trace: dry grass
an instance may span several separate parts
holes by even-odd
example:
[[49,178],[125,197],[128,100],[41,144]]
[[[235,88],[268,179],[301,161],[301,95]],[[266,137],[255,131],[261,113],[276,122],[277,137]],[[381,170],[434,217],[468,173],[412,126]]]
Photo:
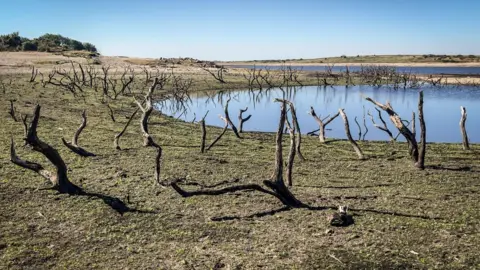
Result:
[[[416,268],[472,269],[480,267],[477,248],[480,244],[478,221],[480,217],[478,198],[480,190],[480,146],[473,145],[473,151],[463,151],[458,144],[428,144],[425,171],[415,170],[407,156],[406,145],[402,143],[359,142],[369,160],[359,161],[346,141],[335,141],[322,145],[313,137],[304,137],[303,152],[308,161],[295,163],[293,193],[304,202],[314,206],[333,206],[345,204],[354,209],[355,224],[345,228],[331,228],[326,220],[331,210],[315,211],[295,209],[267,214],[283,206],[274,198],[254,191],[219,196],[182,198],[170,188],[164,189],[153,186],[155,150],[141,146],[142,140],[136,120],[121,140],[122,152],[113,149],[113,135],[119,131],[134,108],[130,97],[122,97],[110,104],[114,109],[119,123],[111,122],[106,106],[99,103],[99,93],[86,89],[85,99],[74,97],[57,89],[33,87],[23,78],[17,78],[5,94],[0,92],[0,116],[2,120],[0,133],[0,269],[103,269],[107,268],[172,269],[251,269],[371,269]],[[246,133],[244,140],[237,140],[230,131],[208,154],[199,154],[200,127],[155,114],[150,121],[151,134],[164,148],[163,178],[184,177],[209,185],[226,180],[240,179],[240,183],[260,183],[271,176],[274,160],[274,135],[266,133]],[[21,158],[48,164],[45,158],[22,146],[22,124],[13,121],[7,113],[9,99],[15,99],[18,112],[31,115],[35,102],[43,105],[38,133],[41,139],[56,147],[68,165],[70,180],[88,190],[125,199],[128,195],[130,206],[149,213],[126,213],[122,217],[98,199],[63,195],[39,188],[47,186],[40,177],[9,162],[9,143],[11,135],[15,138],[18,153]],[[97,154],[95,158],[81,158],[68,151],[61,143],[61,137],[70,138],[80,122],[82,109],[87,109],[88,125],[80,137],[80,145]],[[217,128],[208,127],[208,141],[221,131]],[[263,212],[263,217],[249,217]],[[198,186],[185,186],[194,190]]]

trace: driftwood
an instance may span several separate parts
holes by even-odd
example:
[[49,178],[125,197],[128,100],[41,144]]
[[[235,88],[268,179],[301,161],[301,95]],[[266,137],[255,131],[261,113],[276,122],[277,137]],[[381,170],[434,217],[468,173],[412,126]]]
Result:
[[390,103],[388,102],[384,105],[366,96],[366,100],[371,102],[378,107],[386,112],[389,116],[392,122],[400,132],[406,139],[409,145],[409,153],[411,158],[414,162],[418,162],[418,146],[415,137],[411,131],[405,125],[400,117],[393,109]]
[[341,116],[343,119],[345,126],[345,130],[348,141],[350,142],[354,150],[357,154],[360,160],[366,159],[362,151],[358,145],[353,139],[351,135],[350,130],[348,119],[344,111],[344,109],[339,109],[339,112]]
[[219,116],[225,123],[225,125],[222,131],[216,138],[207,148],[206,150],[208,151],[209,150],[217,143],[226,132],[228,128],[229,124],[226,118]]
[[468,150],[470,149],[468,136],[466,131],[465,124],[465,123],[467,119],[467,112],[465,107],[461,106],[461,111],[460,128],[462,136],[462,142],[463,148],[464,150]]
[[309,114],[312,115],[319,126],[319,139],[321,143],[324,143],[325,141],[325,127],[330,123],[337,117],[339,116],[339,113],[338,113],[331,117],[327,116],[326,118],[322,119],[318,116],[317,115],[314,110],[313,107],[310,107],[310,111]]
[[137,108],[132,114],[129,118],[127,122],[121,132],[115,135],[114,140],[114,145],[115,149],[120,150],[121,150],[121,148],[119,144],[119,140],[122,135],[123,137],[123,135],[130,124],[133,118],[139,110],[139,108]]
[[[419,91],[418,112],[418,117],[419,119],[421,132],[420,137],[420,143],[419,156],[417,161],[415,164],[416,167],[423,170],[424,168],[424,163],[426,151],[426,127],[424,119],[423,108],[423,91]],[[415,118],[413,118],[412,121],[415,122]]]
[[86,126],[87,122],[86,112],[85,109],[82,113],[82,122],[81,124],[75,133],[72,139],[71,143],[67,142],[63,137],[62,141],[66,147],[70,149],[73,152],[83,157],[96,156],[96,155],[84,149],[78,145],[78,138],[83,130]]
[[153,139],[149,133],[148,128],[148,121],[151,114],[153,110],[152,101],[152,96],[155,89],[159,84],[164,83],[159,81],[158,77],[156,77],[152,85],[146,95],[144,100],[145,102],[145,106],[140,103],[139,101],[135,100],[139,108],[142,112],[141,121],[140,120],[141,125],[140,126],[143,138],[143,147],[153,147],[157,149],[157,155],[155,159],[155,165],[156,163],[155,172],[155,179],[156,183],[161,185],[160,177],[161,169],[162,148]]
[[243,117],[243,113],[245,113],[248,109],[248,107],[244,108],[246,109],[240,109],[238,117],[239,123],[239,133],[242,133],[243,131],[243,124],[248,121],[251,117],[252,116],[251,114],[244,118]]
[[378,112],[378,114],[379,118],[383,125],[384,126],[377,125],[375,122],[373,115],[369,112],[367,113],[370,117],[374,127],[375,127],[387,133],[391,141],[395,141],[396,139],[395,137],[394,139],[392,132],[389,130],[387,125],[382,116],[381,111],[377,108],[374,109]]
[[201,151],[199,152],[203,153],[205,152],[206,140],[206,132],[205,119],[209,112],[210,111],[207,111],[203,118],[199,121],[199,122],[201,126],[202,133],[201,142]]
[[182,196],[187,197],[199,195],[219,195],[238,191],[249,190],[255,190],[275,197],[288,207],[308,207],[298,200],[288,189],[285,185],[283,175],[282,139],[284,127],[286,119],[286,103],[283,99],[281,108],[281,112],[278,129],[276,135],[275,167],[274,173],[271,180],[266,180],[262,183],[270,189],[264,188],[257,184],[250,184],[234,186],[214,190],[208,189],[203,189],[195,191],[187,191],[181,188],[178,184],[179,181],[184,179],[177,179],[171,182],[172,188]]
[[46,143],[40,140],[37,136],[37,128],[40,115],[40,105],[36,105],[32,121],[28,130],[27,136],[25,139],[26,143],[31,146],[33,150],[42,154],[55,166],[56,170],[55,174],[47,170],[41,165],[37,163],[21,160],[16,154],[13,138],[11,142],[11,162],[21,167],[34,171],[52,183],[54,189],[58,190],[60,193],[77,194],[83,193],[82,189],[69,181],[67,174],[67,167],[56,149],[55,149]]

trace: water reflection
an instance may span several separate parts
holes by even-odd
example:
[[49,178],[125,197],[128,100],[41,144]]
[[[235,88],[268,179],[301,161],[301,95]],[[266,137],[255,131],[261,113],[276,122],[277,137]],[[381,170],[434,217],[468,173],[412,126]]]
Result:
[[[314,118],[307,113],[312,105],[317,113],[321,118],[337,113],[339,108],[344,108],[351,122],[357,117],[363,129],[363,107],[374,115],[378,123],[377,115],[373,105],[365,100],[363,96],[368,96],[382,103],[390,101],[396,112],[405,120],[411,120],[412,111],[417,112],[418,89],[403,89],[395,90],[387,88],[374,88],[370,86],[349,86],[322,87],[310,86],[308,87],[282,89],[278,88],[267,90],[204,93],[195,95],[192,99],[187,112],[175,112],[168,103],[164,104],[163,112],[188,121],[192,120],[195,115],[199,117],[210,111],[206,119],[207,125],[223,126],[223,121],[217,116],[223,113],[223,105],[230,97],[229,110],[232,120],[236,124],[239,110],[249,106],[248,114],[252,114],[252,118],[244,126],[244,131],[263,131],[272,132],[276,130],[279,114],[278,105],[272,101],[276,98],[285,98],[294,102],[303,134],[318,128]],[[465,87],[445,88],[438,89],[430,88],[424,89],[424,113],[427,126],[427,141],[432,142],[461,142],[461,137],[459,128],[460,112],[460,106],[465,106],[468,112],[467,129],[471,142],[480,142],[480,91],[464,86]],[[327,127],[332,130],[326,131],[326,136],[332,138],[345,138],[342,119],[337,118]],[[369,132],[364,139],[371,140],[388,140],[387,134],[373,127],[369,117],[365,115]],[[395,136],[397,132],[385,113],[384,118]],[[355,124],[350,124],[352,134],[358,134],[359,130]],[[419,127],[418,120],[416,126]]]

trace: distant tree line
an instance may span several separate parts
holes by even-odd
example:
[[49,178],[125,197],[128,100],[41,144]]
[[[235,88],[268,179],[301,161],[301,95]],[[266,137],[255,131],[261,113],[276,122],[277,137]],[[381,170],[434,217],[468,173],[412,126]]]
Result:
[[96,47],[92,44],[87,42],[82,42],[72,39],[56,34],[45,34],[37,38],[31,39],[19,36],[19,32],[15,32],[5,35],[0,35],[0,51],[30,51],[53,52],[63,51],[82,50],[96,53],[97,51]]

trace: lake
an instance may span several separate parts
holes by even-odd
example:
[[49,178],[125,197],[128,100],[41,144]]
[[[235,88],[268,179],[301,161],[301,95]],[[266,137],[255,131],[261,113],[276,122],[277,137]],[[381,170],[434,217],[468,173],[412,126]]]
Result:
[[[375,117],[375,121],[379,124],[378,116],[373,104],[365,100],[362,96],[368,96],[381,103],[390,102],[397,113],[404,119],[410,121],[413,110],[417,113],[418,94],[419,90],[413,89],[394,90],[390,88],[376,88],[369,86],[353,86],[347,88],[343,86],[324,87],[309,86],[298,88],[293,88],[285,93],[280,89],[245,91],[236,91],[228,92],[231,97],[229,108],[230,117],[237,126],[239,110],[248,106],[248,111],[244,113],[244,117],[252,114],[251,119],[244,124],[244,131],[257,131],[274,132],[277,128],[280,109],[278,103],[273,102],[273,98],[285,98],[294,102],[302,133],[304,134],[318,128],[317,124],[308,111],[312,105],[317,113],[321,118],[338,113],[338,108],[344,108],[349,119],[352,136],[358,140],[358,128],[354,121],[356,116],[364,132],[363,121],[363,110],[370,111]],[[467,86],[436,88],[430,87],[424,88],[424,112],[427,130],[427,141],[432,142],[440,142],[461,143],[461,136],[459,126],[460,114],[460,106],[466,106],[468,116],[466,126],[471,143],[480,143],[480,91]],[[182,114],[164,109],[163,112],[187,121],[192,121],[195,113],[198,122],[208,109],[209,112],[206,121],[206,125],[223,126],[224,122],[217,116],[223,113],[223,106],[228,98],[227,94],[210,97],[200,94],[196,97],[192,97],[188,112]],[[342,118],[338,117],[327,126],[326,138],[346,138]],[[387,134],[373,126],[370,118],[366,116],[366,123],[369,130],[364,139],[368,140],[388,140]],[[383,116],[394,136],[398,133],[385,112]],[[417,119],[417,137],[419,137],[419,124]]]
[[[413,74],[446,74],[469,75],[476,75],[480,74],[480,67],[432,67],[418,66],[414,67],[406,66],[398,66],[393,68],[395,68],[397,72],[410,72]],[[323,65],[309,66],[292,66],[293,69],[297,69],[305,71],[325,71],[327,66]],[[284,66],[279,65],[265,66],[260,65],[256,65],[256,69],[268,69],[275,70],[282,69]],[[345,65],[338,64],[332,67],[332,72],[345,72],[346,70]],[[252,69],[255,67],[252,65],[233,65],[227,67],[236,68],[245,68]],[[361,70],[361,66],[349,66],[349,72],[357,72]],[[388,64],[377,64],[383,66],[388,66]]]

